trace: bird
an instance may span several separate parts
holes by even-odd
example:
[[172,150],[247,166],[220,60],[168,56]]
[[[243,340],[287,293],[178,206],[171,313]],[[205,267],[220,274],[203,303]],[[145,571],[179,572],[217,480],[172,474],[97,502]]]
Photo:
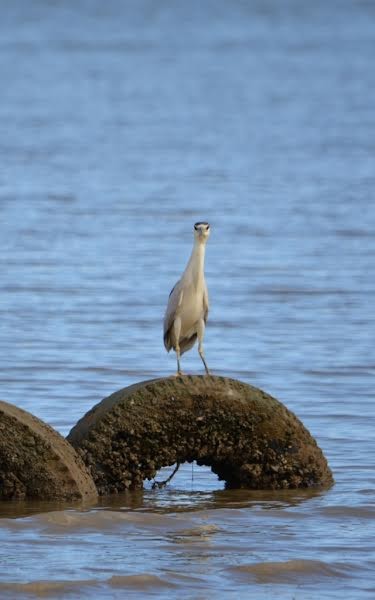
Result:
[[203,344],[205,330],[209,309],[209,303],[208,292],[204,274],[204,268],[206,244],[210,234],[210,225],[206,222],[196,222],[194,226],[194,243],[191,255],[183,274],[172,289],[170,293],[164,319],[164,344],[168,353],[172,348],[176,352],[177,362],[177,377],[182,375],[180,360],[181,355],[192,348],[198,338],[198,351],[204,366],[206,374],[210,374],[205,358]]

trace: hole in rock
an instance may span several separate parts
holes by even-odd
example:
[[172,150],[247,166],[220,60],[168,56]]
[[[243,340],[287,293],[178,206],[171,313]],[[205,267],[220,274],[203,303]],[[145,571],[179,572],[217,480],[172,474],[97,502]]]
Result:
[[144,480],[144,489],[148,490],[153,489],[168,489],[190,491],[212,491],[225,489],[225,482],[219,480],[216,474],[214,474],[209,466],[199,466],[194,460],[191,464],[187,462],[180,464],[179,468],[170,480],[164,485],[159,486],[171,476],[177,465],[166,466],[160,469],[153,480]]

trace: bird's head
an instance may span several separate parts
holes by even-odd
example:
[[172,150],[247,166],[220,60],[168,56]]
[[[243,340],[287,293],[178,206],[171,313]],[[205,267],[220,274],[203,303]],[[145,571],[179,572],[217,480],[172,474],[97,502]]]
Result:
[[206,242],[210,234],[210,225],[206,222],[196,222],[194,226],[194,233],[195,239],[201,242]]

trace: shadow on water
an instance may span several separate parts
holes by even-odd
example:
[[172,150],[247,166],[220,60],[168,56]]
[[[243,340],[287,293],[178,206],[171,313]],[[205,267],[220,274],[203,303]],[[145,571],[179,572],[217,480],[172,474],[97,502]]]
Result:
[[254,507],[262,509],[279,509],[297,506],[305,502],[323,495],[328,489],[316,488],[305,490],[277,490],[273,491],[265,490],[225,490],[205,491],[175,490],[166,488],[159,490],[145,490],[138,492],[129,492],[113,497],[102,498],[98,504],[102,509],[120,510],[129,509],[165,513],[190,512],[206,510],[250,508]]
[[3,518],[18,518],[31,517],[42,513],[46,513],[54,511],[81,510],[90,510],[96,506],[96,501],[90,503],[81,501],[73,502],[62,502],[37,500],[33,500],[16,500],[0,501],[0,519]]

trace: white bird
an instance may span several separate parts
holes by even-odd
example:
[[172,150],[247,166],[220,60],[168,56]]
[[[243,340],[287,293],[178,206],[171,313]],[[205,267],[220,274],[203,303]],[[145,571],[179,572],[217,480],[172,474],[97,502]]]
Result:
[[210,225],[205,222],[199,222],[194,225],[194,246],[189,261],[181,278],[175,285],[171,291],[164,319],[164,344],[168,353],[173,347],[177,356],[177,375],[182,375],[180,364],[180,356],[192,348],[198,337],[198,351],[204,365],[206,373],[209,373],[204,354],[203,342],[209,307],[208,293],[204,275],[205,248],[210,232]]

